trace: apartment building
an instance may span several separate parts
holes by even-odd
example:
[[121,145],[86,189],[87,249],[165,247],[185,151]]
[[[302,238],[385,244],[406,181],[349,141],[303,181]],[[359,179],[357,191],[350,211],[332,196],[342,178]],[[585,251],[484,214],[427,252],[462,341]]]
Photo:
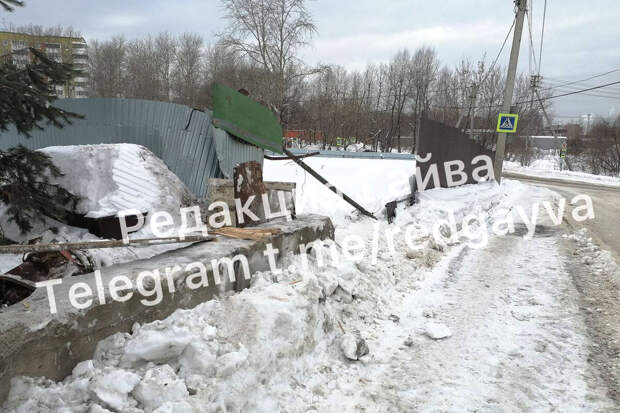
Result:
[[83,98],[88,97],[89,71],[87,48],[86,40],[81,37],[47,36],[41,36],[22,33],[16,33],[0,31],[0,56],[10,55],[16,65],[22,66],[32,61],[32,55],[27,49],[31,47],[46,53],[50,58],[58,62],[71,63],[82,73],[71,81],[63,85],[56,85],[57,97],[62,98]]

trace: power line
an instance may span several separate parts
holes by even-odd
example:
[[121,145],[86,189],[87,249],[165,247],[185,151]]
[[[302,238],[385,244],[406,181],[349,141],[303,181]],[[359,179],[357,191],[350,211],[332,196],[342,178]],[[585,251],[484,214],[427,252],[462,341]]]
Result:
[[[595,75],[581,80],[573,81],[569,81],[565,83],[555,86],[549,89],[553,89],[565,86],[581,83],[597,78],[603,77],[613,73],[620,72],[620,68],[618,68],[604,73]],[[565,82],[564,81],[560,79],[556,79],[563,82]],[[555,79],[551,77],[550,79]]]
[[542,61],[543,48],[544,38],[546,19],[547,9],[547,0],[545,0],[544,5],[543,19],[541,35],[540,49],[539,53],[540,53],[539,58],[538,65],[539,63],[538,71],[538,75],[540,76]]
[[[620,84],[620,81],[614,82],[589,88],[560,94],[541,98],[540,100],[543,101],[550,100],[573,95],[579,94],[583,94],[589,91],[596,90],[615,85]],[[500,107],[503,105],[492,105],[480,107],[476,107],[475,109],[491,109]],[[529,103],[531,101],[525,101],[515,102],[514,105],[517,105]],[[468,107],[453,106],[452,109],[464,109]],[[436,107],[443,108],[445,107],[434,105]]]
[[593,93],[580,93],[581,95],[586,96],[590,96],[599,98],[614,99],[620,100],[620,96],[614,96],[604,95]]
[[532,26],[532,21],[533,19],[531,15],[531,11],[526,10],[526,14],[528,21],[528,26],[530,45],[530,52],[528,58],[529,56],[530,63],[529,67],[530,71],[530,77],[533,73],[532,66],[532,61],[533,59],[534,67],[538,66],[536,59],[535,49],[533,41]]
[[[496,57],[487,71],[486,75],[479,84],[483,84],[487,80],[498,61],[505,47],[514,27],[516,23],[516,16],[513,20],[511,25],[499,51]],[[452,89],[456,90],[460,87],[456,86],[454,87],[449,87],[445,89],[428,91],[427,93],[438,93],[447,91]],[[464,86],[465,90],[466,89],[474,88],[476,85]]]
[[[588,91],[600,89],[614,85],[619,84],[620,84],[620,81],[615,81],[617,82],[614,82],[589,88],[571,92],[558,95],[554,95],[549,97],[543,98],[540,100],[549,100],[567,96],[570,96],[576,94],[581,94]],[[527,103],[525,102],[519,102],[522,103]]]
[[[583,95],[590,96],[608,97],[613,98],[620,98],[620,92],[613,90],[615,91],[610,91],[604,90],[606,91],[602,91],[595,93],[582,93]],[[577,91],[579,91],[575,89],[557,89],[557,92],[561,93],[565,93]]]
[[497,63],[504,49],[516,23],[516,16],[513,20],[508,32],[496,57],[486,74],[481,83],[481,84],[485,82]]

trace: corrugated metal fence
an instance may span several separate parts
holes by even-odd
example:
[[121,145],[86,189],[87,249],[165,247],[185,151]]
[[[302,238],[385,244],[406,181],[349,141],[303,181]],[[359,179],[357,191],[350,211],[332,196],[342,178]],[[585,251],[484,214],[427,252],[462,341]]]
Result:
[[[90,98],[88,99],[63,99],[56,101],[54,105],[63,109],[84,115],[84,119],[73,120],[73,124],[60,129],[50,126],[41,131],[33,131],[32,138],[28,139],[12,130],[0,134],[0,148],[5,149],[21,144],[34,150],[42,147],[109,143],[131,143],[145,146],[165,162],[168,167],[181,179],[196,196],[201,197],[206,195],[208,187],[208,178],[227,176],[237,163],[253,160],[262,161],[262,150],[253,146],[235,142],[230,145],[227,141],[233,139],[225,132],[217,130],[212,126],[210,113],[196,110],[183,105],[134,99]],[[219,145],[214,137],[217,132]]]

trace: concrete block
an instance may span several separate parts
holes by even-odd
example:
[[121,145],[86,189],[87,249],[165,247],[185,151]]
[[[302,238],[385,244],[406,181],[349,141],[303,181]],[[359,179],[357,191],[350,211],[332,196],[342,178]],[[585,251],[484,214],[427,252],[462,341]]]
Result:
[[[299,244],[306,244],[319,239],[334,239],[334,228],[329,218],[313,215],[303,215],[292,221],[278,220],[270,222],[265,226],[281,228],[282,233],[261,241],[239,240],[221,237],[216,241],[197,244],[148,259],[102,268],[101,273],[101,284],[105,286],[103,295],[105,303],[101,304],[97,296],[97,283],[94,273],[64,279],[62,284],[54,287],[57,309],[57,314],[51,314],[46,288],[38,288],[29,298],[0,312],[0,405],[6,397],[10,388],[10,379],[17,375],[42,376],[58,381],[69,375],[76,363],[92,358],[97,342],[111,335],[120,332],[129,332],[134,322],[145,323],[165,318],[179,308],[192,308],[203,302],[229,291],[240,290],[249,286],[251,282],[238,273],[235,282],[226,281],[223,274],[221,285],[215,285],[210,265],[211,260],[244,255],[248,260],[250,273],[269,270],[269,264],[264,252],[268,243],[280,250],[278,259],[299,252]],[[141,272],[159,270],[163,274],[166,268],[172,268],[177,265],[184,269],[186,265],[201,260],[209,269],[208,274],[209,286],[191,291],[184,281],[193,271],[176,273],[174,277],[175,292],[170,292],[166,285],[163,289],[162,302],[153,306],[145,306],[141,302],[144,298],[136,288],[136,279]],[[123,303],[112,300],[108,286],[111,279],[123,274],[132,281],[133,298]],[[86,309],[78,310],[69,302],[69,293],[71,286],[79,282],[87,283],[93,292],[93,304]]]

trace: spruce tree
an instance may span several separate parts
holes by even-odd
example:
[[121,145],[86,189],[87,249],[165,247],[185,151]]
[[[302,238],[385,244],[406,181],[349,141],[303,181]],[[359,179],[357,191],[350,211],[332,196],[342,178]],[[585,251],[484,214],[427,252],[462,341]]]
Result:
[[[56,108],[52,104],[55,99],[55,85],[64,84],[79,73],[70,65],[49,60],[45,54],[33,48],[27,48],[32,57],[32,62],[22,67],[13,64],[12,54],[4,55],[0,61],[0,135],[12,125],[27,139],[33,129],[42,129],[47,126],[62,127],[79,115]],[[63,221],[67,213],[67,208],[74,209],[80,199],[63,188],[50,182],[50,178],[57,178],[63,175],[45,153],[30,150],[20,145],[5,151],[0,151],[0,201],[8,206],[9,221],[14,221],[23,233],[30,231],[35,221],[43,221],[46,215]],[[16,0],[0,0],[0,6],[9,12],[16,6],[22,6],[23,2]]]

